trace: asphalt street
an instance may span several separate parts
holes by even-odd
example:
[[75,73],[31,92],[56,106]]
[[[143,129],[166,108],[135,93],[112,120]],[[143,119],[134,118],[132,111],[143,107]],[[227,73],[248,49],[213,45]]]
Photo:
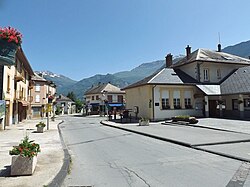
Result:
[[[63,186],[116,186],[124,187],[129,186],[154,186],[158,187],[174,186],[178,187],[189,186],[207,186],[211,187],[232,186],[245,186],[250,185],[250,181],[248,176],[249,164],[236,160],[178,145],[117,129],[104,126],[99,123],[104,118],[96,117],[64,117],[65,122],[61,125],[62,135],[71,155],[72,162],[70,171],[65,180]],[[192,136],[198,136],[203,131],[191,130],[189,129],[186,133],[191,133]],[[234,139],[241,139],[237,134],[231,134]],[[224,134],[217,134],[218,140]],[[171,136],[180,136],[180,134],[175,135],[173,131]],[[183,137],[185,132],[182,130]],[[226,139],[230,135],[226,135]]]

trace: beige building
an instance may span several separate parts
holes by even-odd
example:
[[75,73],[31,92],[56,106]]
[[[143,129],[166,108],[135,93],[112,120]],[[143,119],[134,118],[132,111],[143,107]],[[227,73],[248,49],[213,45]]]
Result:
[[84,94],[86,101],[87,110],[91,110],[91,114],[98,114],[105,111],[105,107],[109,109],[107,110],[112,110],[117,109],[115,110],[120,110],[124,108],[125,98],[125,91],[123,91],[119,88],[109,83],[105,83],[94,86],[87,91]]
[[6,107],[5,124],[8,125],[18,123],[22,121],[27,118],[30,105],[29,104],[30,82],[30,78],[33,74],[33,71],[22,49],[22,48],[19,47],[16,54],[15,61],[15,65],[11,66],[1,66],[2,72],[2,97],[6,102]]
[[56,107],[60,110],[60,114],[64,115],[65,114],[72,114],[76,113],[76,106],[74,101],[73,101],[69,98],[61,94],[60,94],[58,98],[56,100]]
[[31,106],[31,117],[34,118],[45,117],[45,116],[48,111],[50,115],[53,115],[55,110],[54,109],[55,96],[56,92],[56,88],[55,84],[52,83],[54,82],[48,81],[41,76],[35,73],[32,77],[31,79],[32,83],[31,94],[30,92],[31,98],[30,102]]
[[250,118],[250,72],[250,60],[233,55],[221,52],[221,46],[218,44],[218,51],[212,51],[204,49],[198,49],[191,53],[191,47],[187,46],[186,51],[186,57],[172,65],[172,54],[166,55],[166,67],[154,74],[144,79],[125,88],[126,94],[126,108],[131,109],[138,108],[138,116],[150,118],[152,120],[159,120],[169,118],[178,115],[188,115],[200,117],[225,117],[246,118]]

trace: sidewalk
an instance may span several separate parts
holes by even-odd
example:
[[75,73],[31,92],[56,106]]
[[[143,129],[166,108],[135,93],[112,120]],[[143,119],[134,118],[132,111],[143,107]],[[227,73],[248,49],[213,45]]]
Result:
[[[63,164],[64,154],[61,143],[60,138],[58,131],[57,126],[61,121],[56,119],[55,122],[50,121],[49,125],[50,129],[47,131],[45,126],[45,133],[33,133],[37,130],[35,126],[40,120],[28,120],[24,122],[17,125],[7,126],[5,131],[0,131],[0,186],[8,187],[12,187],[16,186],[21,187],[40,187],[48,185],[55,177],[60,170]],[[36,143],[40,144],[41,151],[38,155],[38,160],[37,165],[35,171],[32,176],[27,176],[11,177],[10,172],[11,156],[9,155],[9,151],[14,146],[19,144],[26,134],[28,135],[30,140],[34,140]],[[47,124],[45,118],[43,121]]]
[[187,125],[166,124],[164,125],[160,122],[156,123],[152,123],[148,126],[139,126],[138,123],[118,123],[107,121],[102,121],[101,123],[107,126],[131,132],[153,138],[161,140],[183,146],[212,153],[234,159],[250,162],[249,145],[250,147],[250,121],[244,121],[234,120],[218,119],[206,118],[204,119],[199,119],[199,123],[191,126]]

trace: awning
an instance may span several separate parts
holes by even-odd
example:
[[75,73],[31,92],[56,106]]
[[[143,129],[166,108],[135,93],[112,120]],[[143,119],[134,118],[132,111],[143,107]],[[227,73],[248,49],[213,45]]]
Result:
[[221,94],[220,85],[196,85],[199,89],[207,95],[219,95]]
[[97,103],[90,103],[90,105],[95,106],[99,106],[101,104]]
[[119,107],[124,105],[121,103],[109,103],[108,105],[111,107]]
[[23,100],[22,101],[18,101],[23,105],[21,106],[27,106],[28,104],[28,102]]

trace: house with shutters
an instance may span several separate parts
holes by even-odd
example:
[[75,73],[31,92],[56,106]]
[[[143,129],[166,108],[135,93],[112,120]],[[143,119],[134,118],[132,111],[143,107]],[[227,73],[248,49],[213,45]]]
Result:
[[52,82],[45,79],[42,75],[37,75],[39,74],[35,73],[34,74],[31,78],[31,90],[30,95],[31,95],[30,99],[31,109],[31,118],[36,118],[45,117],[47,112],[51,115],[49,116],[53,116],[54,114],[55,109],[54,108],[56,97],[55,98],[56,92],[56,85]]
[[186,46],[186,56],[174,64],[172,62],[172,54],[166,55],[166,66],[162,69],[154,74],[142,80],[124,88],[126,92],[126,108],[131,109],[138,108],[138,116],[148,118],[152,120],[161,120],[173,117],[179,115],[187,115],[199,117],[230,117],[243,119],[250,118],[250,60],[237,56],[222,52],[220,43],[217,51],[202,49],[198,49],[191,53],[191,46]]
[[56,98],[56,107],[60,110],[62,115],[67,114],[72,114],[76,113],[76,106],[74,101],[73,101],[69,98],[61,94]]
[[93,86],[88,90],[85,92],[84,97],[85,97],[87,110],[91,110],[91,114],[98,114],[101,112],[107,112],[107,110],[111,111],[114,110],[118,111],[123,109],[124,108],[125,100],[125,91],[122,91],[120,88],[109,83],[99,83],[98,85],[94,86]]

